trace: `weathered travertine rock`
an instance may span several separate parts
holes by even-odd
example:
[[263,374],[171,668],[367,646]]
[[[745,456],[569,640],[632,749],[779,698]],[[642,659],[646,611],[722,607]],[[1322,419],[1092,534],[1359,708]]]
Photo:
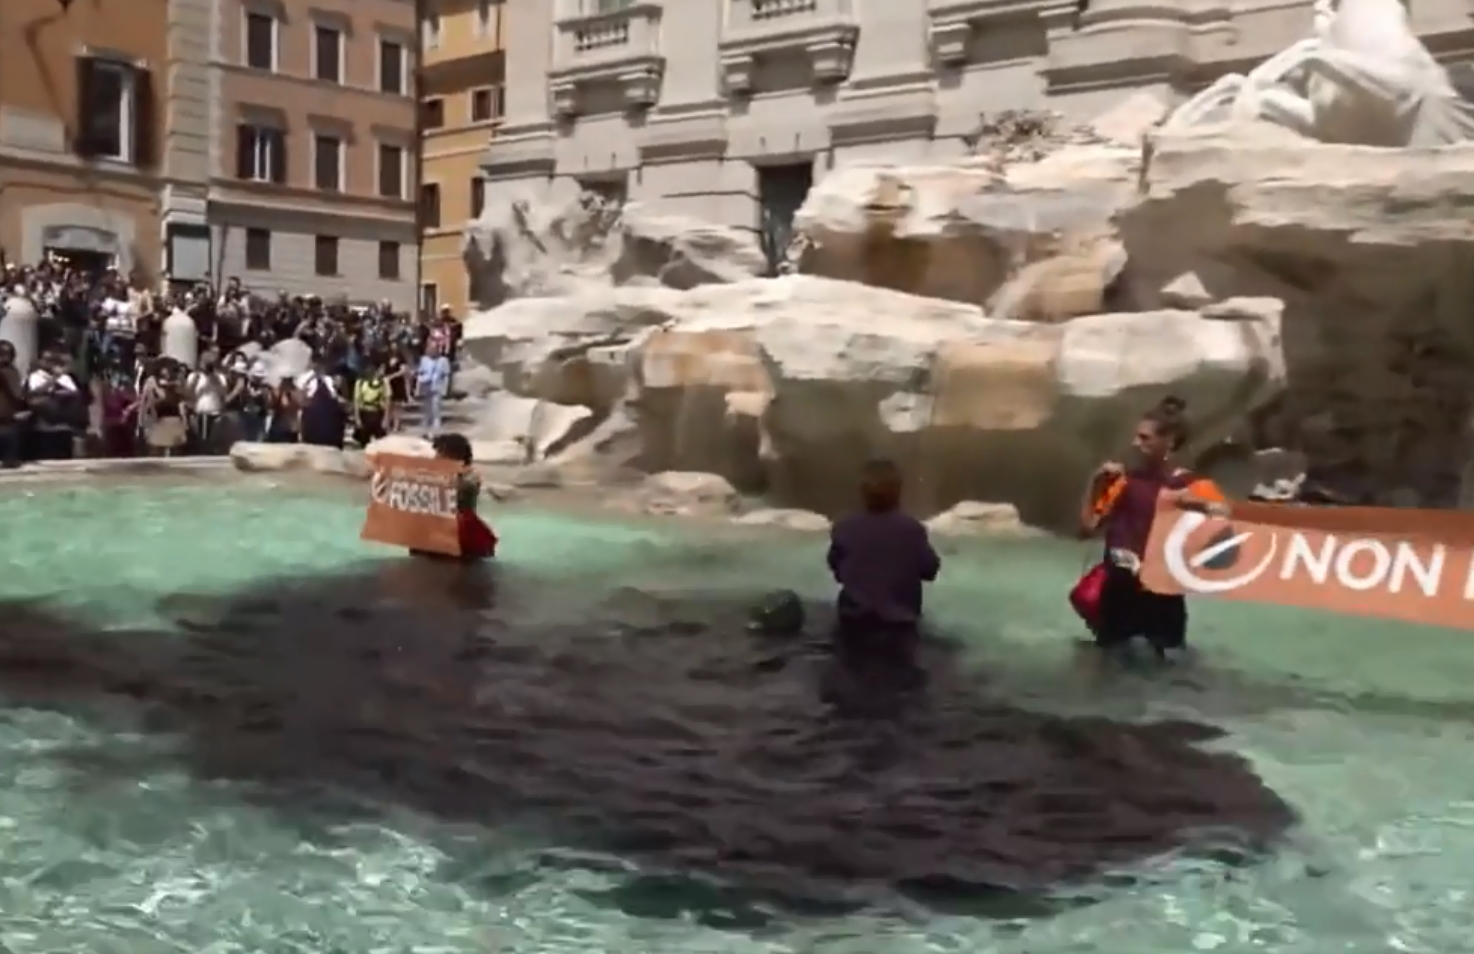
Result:
[[723,516],[735,514],[740,502],[738,493],[726,479],[717,474],[701,472],[665,471],[649,475],[635,493],[635,502],[642,512],[655,515],[691,515]]
[[772,527],[795,531],[812,532],[822,532],[831,529],[831,520],[823,515],[804,510],[789,508],[763,508],[745,513],[733,520],[737,525]]
[[[498,392],[474,404],[476,419],[461,431],[470,439],[475,461],[484,464],[519,466],[541,461],[565,448],[585,433],[594,412],[587,407],[535,399],[506,392]],[[432,453],[429,442],[423,438],[406,434],[395,434],[374,442],[366,449],[368,453],[383,452],[427,456]]]
[[1148,307],[1228,298],[1282,301],[1288,390],[1277,408],[1268,444],[1304,452],[1314,481],[1350,500],[1383,503],[1412,496],[1428,506],[1455,505],[1467,452],[1474,385],[1474,236],[1464,210],[1474,185],[1474,145],[1402,150],[1318,144],[1243,130],[1155,136],[1141,197],[1117,217],[1137,297]]
[[1081,480],[1098,458],[1114,452],[1144,407],[1169,391],[1188,399],[1210,436],[1274,393],[1282,374],[1275,314],[1209,319],[1187,311],[1098,315],[1054,325],[992,320],[972,306],[806,276],[677,290],[623,288],[573,298],[518,301],[471,318],[464,346],[526,397],[585,405],[598,417],[621,410],[637,422],[641,465],[651,471],[697,471],[722,475],[744,490],[766,490],[779,502],[831,515],[851,505],[855,472],[866,457],[885,453],[907,464],[914,509],[930,514],[966,499],[1012,503],[1032,522],[1059,522],[1074,508]]
[[239,470],[249,472],[292,472],[363,478],[368,476],[370,468],[365,456],[359,452],[302,444],[292,444],[237,442],[231,446],[229,454],[233,465]]
[[794,222],[806,241],[797,270],[932,297],[983,305],[993,317],[1051,321],[1132,307],[1123,274],[1127,260],[1111,219],[1135,197],[1140,170],[1141,147],[1108,143],[1064,148],[1037,160],[996,167],[975,163],[940,166],[866,166],[836,170],[816,184]]
[[510,299],[573,294],[590,288],[647,283],[685,289],[700,284],[738,280],[765,273],[768,264],[753,234],[678,217],[653,215],[636,204],[615,206],[588,192],[562,205],[520,200],[492,205],[467,229],[463,252],[470,279],[471,297],[482,307],[492,307]]
[[1036,535],[1039,531],[1023,523],[1016,508],[1009,504],[962,501],[942,513],[936,515],[926,521],[927,528],[934,533],[945,536],[1022,537]]

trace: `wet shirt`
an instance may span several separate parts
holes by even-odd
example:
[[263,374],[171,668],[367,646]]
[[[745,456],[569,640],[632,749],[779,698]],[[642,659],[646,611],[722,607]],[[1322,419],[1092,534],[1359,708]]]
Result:
[[833,527],[827,560],[830,568],[840,586],[839,607],[840,614],[887,624],[915,624],[922,617],[923,583],[934,580],[940,568],[940,559],[931,544],[925,525],[899,510],[881,513],[857,513],[844,518]]
[[1163,490],[1177,490],[1188,486],[1194,478],[1192,474],[1184,470],[1167,470],[1155,468],[1140,468],[1127,472],[1125,486],[1105,521],[1106,550],[1126,550],[1141,557],[1146,547],[1156,513],[1158,497]]

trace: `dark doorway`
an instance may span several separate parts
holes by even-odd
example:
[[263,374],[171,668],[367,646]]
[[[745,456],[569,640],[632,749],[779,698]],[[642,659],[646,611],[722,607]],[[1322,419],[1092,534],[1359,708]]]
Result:
[[792,239],[794,218],[813,184],[813,169],[812,162],[758,167],[758,196],[760,208],[759,235],[763,250],[768,260],[769,276],[777,274]]
[[106,253],[88,250],[49,247],[45,249],[46,259],[82,272],[95,278],[114,266],[114,257]]

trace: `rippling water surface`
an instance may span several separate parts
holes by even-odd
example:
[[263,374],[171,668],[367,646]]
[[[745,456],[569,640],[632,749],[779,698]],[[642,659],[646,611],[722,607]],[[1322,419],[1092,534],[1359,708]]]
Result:
[[927,652],[931,681],[921,692],[875,674],[839,674],[809,642],[762,643],[741,630],[746,602],[776,585],[827,597],[819,540],[656,523],[618,525],[518,509],[496,515],[508,559],[491,574],[449,574],[359,545],[356,506],[339,495],[248,483],[0,488],[0,527],[10,545],[0,588],[0,945],[12,952],[646,951],[1299,952],[1461,952],[1474,922],[1474,770],[1468,767],[1474,651],[1463,635],[1219,604],[1194,607],[1201,662],[1187,672],[1090,680],[1074,666],[1074,628],[1061,598],[1086,554],[1061,542],[980,544],[952,554],[932,603],[940,639]]

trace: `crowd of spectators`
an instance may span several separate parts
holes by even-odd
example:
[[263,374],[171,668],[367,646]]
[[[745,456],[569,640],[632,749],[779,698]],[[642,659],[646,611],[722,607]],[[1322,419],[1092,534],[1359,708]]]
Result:
[[24,317],[35,353],[24,368],[12,340],[0,340],[0,465],[86,456],[125,457],[223,453],[235,439],[341,445],[351,440],[363,445],[416,418],[427,434],[438,432],[458,346],[459,324],[446,308],[431,316],[396,312],[387,301],[367,307],[317,296],[259,295],[231,277],[222,289],[202,284],[150,288],[113,270],[89,271],[56,260],[24,265],[0,261],[0,339],[14,336]]

